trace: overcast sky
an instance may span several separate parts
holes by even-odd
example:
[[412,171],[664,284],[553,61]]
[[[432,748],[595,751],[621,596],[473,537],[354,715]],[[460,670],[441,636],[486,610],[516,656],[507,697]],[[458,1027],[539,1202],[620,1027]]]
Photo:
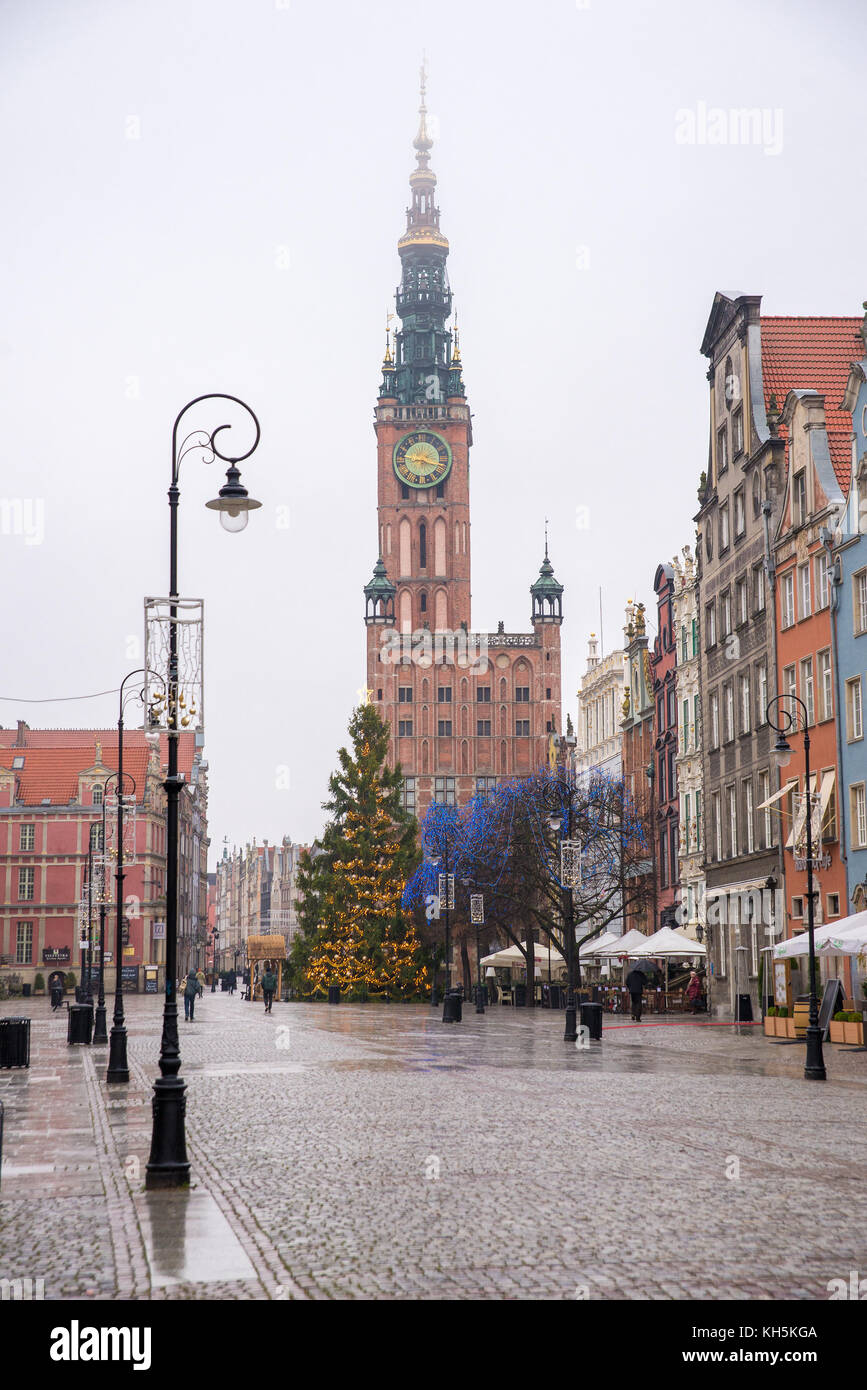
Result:
[[[4,642],[0,724],[67,727],[114,724],[116,696],[46,705],[30,701],[110,690],[139,662],[143,596],[167,593],[171,422],[185,401],[211,390],[242,396],[260,416],[263,438],[243,477],[263,506],[242,536],[227,536],[204,506],[224,478],[193,455],[182,469],[180,590],[206,601],[206,750],[210,765],[212,853],[252,838],[310,840],[322,827],[321,800],[364,675],[363,588],[376,558],[376,459],[372,415],[408,197],[421,51],[427,49],[435,168],[474,428],[472,463],[473,624],[480,630],[529,630],[529,586],[539,571],[546,514],[555,573],[564,584],[565,709],[572,712],[602,586],[606,651],[620,640],[626,598],[651,599],[655,567],[693,539],[696,487],[707,457],[707,384],[699,344],[716,289],[761,293],[768,314],[857,314],[866,295],[863,65],[867,12],[860,0],[736,0],[467,2],[272,0],[5,0],[0,9],[0,136],[4,177],[0,343],[2,499],[27,501],[30,535],[18,534],[11,509],[0,542]],[[712,112],[762,108],[765,130],[749,145],[718,142],[730,127]],[[188,421],[213,427],[229,417],[206,409]]]

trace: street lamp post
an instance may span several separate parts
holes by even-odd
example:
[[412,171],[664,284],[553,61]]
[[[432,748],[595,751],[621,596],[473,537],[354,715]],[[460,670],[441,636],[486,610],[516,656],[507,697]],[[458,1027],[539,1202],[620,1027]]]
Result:
[[774,752],[781,768],[787,764],[791,756],[791,749],[786,737],[787,732],[798,729],[797,710],[802,711],[805,767],[806,829],[806,857],[810,980],[809,1005],[809,1020],[806,1032],[806,1056],[804,1072],[805,1079],[826,1080],[826,1070],[823,1057],[822,1036],[818,1018],[818,998],[816,988],[816,955],[815,951],[812,822],[809,720],[807,706],[797,695],[779,695],[769,702],[766,713],[767,721],[778,734]]
[[562,846],[564,841],[572,841],[572,785],[570,780],[557,778],[552,783],[566,792],[565,808],[553,812],[548,822],[553,830],[561,832],[561,861],[560,868],[562,913],[564,921],[567,975],[567,992],[565,1016],[564,1041],[573,1042],[577,1041],[577,1008],[575,992],[575,938],[573,886],[564,882]]
[[[167,682],[168,770],[164,786],[167,794],[166,901],[166,987],[158,1078],[154,1084],[152,1141],[145,1182],[146,1189],[182,1187],[189,1182],[189,1167],[185,1138],[185,1084],[179,1075],[181,1064],[177,1020],[178,839],[180,790],[183,780],[178,771],[179,710],[178,609],[178,520],[180,464],[187,452],[199,449],[228,464],[226,482],[216,498],[205,505],[220,512],[221,525],[231,533],[240,532],[247,524],[249,511],[261,506],[241,484],[238,465],[253,453],[260,440],[260,425],[253,411],[236,397],[222,393],[208,393],[187,403],[177,416],[173,425],[171,483],[168,494],[170,513],[169,644]],[[216,444],[217,437],[232,427],[226,423],[213,430],[204,443],[195,437],[205,432],[197,430],[178,445],[178,432],[181,419],[194,405],[219,399],[239,405],[251,418],[256,429],[253,444],[244,454],[224,455]]]
[[89,828],[88,866],[87,917],[87,973],[83,1001],[93,1008],[92,985],[92,959],[93,945],[92,912],[93,903],[92,894],[93,868],[93,828],[92,824]]
[[109,1040],[106,1028],[106,1014],[104,984],[106,911],[105,888],[107,873],[106,844],[106,801],[109,784],[117,774],[111,774],[103,783],[100,851],[103,865],[99,898],[99,948],[100,956],[98,998],[94,1024],[93,1041],[94,1045],[107,1045]]

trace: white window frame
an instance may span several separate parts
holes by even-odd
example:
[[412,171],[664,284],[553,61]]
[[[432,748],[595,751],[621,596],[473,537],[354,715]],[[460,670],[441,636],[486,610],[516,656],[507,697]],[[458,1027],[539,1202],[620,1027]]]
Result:
[[800,621],[812,615],[812,596],[810,580],[810,569],[809,562],[798,566],[798,606]]
[[812,726],[815,722],[815,687],[813,661],[812,655],[801,660],[800,666],[801,697],[807,709],[807,723]]
[[867,784],[861,783],[850,784],[849,790],[850,806],[850,827],[851,849],[857,849],[867,848]]
[[787,629],[793,626],[796,620],[795,607],[795,596],[794,577],[791,570],[781,577],[781,628]]
[[817,652],[817,660],[819,668],[818,674],[821,714],[821,720],[831,719],[834,714],[833,683],[833,677],[830,648]]
[[863,705],[861,676],[846,680],[846,708],[847,742],[851,743],[863,739]]

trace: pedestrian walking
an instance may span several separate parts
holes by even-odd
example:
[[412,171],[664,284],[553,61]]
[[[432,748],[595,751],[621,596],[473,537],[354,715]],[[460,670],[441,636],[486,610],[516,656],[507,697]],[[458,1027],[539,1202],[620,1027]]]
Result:
[[206,982],[206,978],[204,972],[200,969],[196,972],[196,977],[198,985],[198,993],[200,998],[203,997],[204,989]]
[[645,975],[636,967],[632,967],[626,979],[626,986],[630,996],[633,1021],[640,1022],[642,1010],[642,995],[645,984]]
[[228,991],[232,996],[236,991],[236,974],[234,971],[230,971],[228,975]]
[[195,972],[191,969],[186,978],[183,991],[184,999],[185,1021],[194,1021],[194,1007],[196,998],[199,993],[199,983]]
[[689,1003],[690,1010],[694,1015],[699,1011],[702,995],[702,983],[700,978],[695,970],[691,970],[689,980],[686,989],[686,997]]
[[277,977],[273,971],[269,962],[262,978],[262,986],[265,1004],[265,1012],[269,1014],[272,1010],[273,997],[277,986]]

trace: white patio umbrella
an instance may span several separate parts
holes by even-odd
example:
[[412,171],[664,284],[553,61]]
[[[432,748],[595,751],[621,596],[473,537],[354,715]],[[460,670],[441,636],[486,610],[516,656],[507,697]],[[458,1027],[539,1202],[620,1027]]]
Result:
[[[817,949],[824,948],[832,938],[848,939],[849,934],[867,933],[867,912],[860,912],[831,924],[826,924],[814,930],[814,942]],[[809,932],[805,931],[795,936],[779,943],[773,947],[773,959],[786,959],[809,955]],[[841,950],[830,954],[858,954],[857,950],[849,951]]]
[[[525,956],[516,944],[482,958],[481,962],[482,966],[501,967],[506,967],[525,964]],[[535,964],[542,965],[547,963],[549,952],[548,946],[537,942],[534,945]],[[562,954],[552,945],[550,949],[552,964],[556,961],[557,964],[565,963]]]
[[607,945],[599,948],[597,953],[603,958],[617,957],[631,954],[633,949],[643,945],[649,938],[643,933],[634,928],[622,935],[615,937],[613,941]]
[[590,956],[598,956],[604,953],[604,949],[622,939],[610,931],[606,931],[598,937],[593,939],[587,946],[583,946],[580,953],[582,958]]
[[706,956],[708,950],[702,943],[687,937],[680,932],[668,927],[663,927],[652,936],[644,938],[644,944],[629,951],[629,955],[636,958],[649,957],[671,958],[680,957]]

